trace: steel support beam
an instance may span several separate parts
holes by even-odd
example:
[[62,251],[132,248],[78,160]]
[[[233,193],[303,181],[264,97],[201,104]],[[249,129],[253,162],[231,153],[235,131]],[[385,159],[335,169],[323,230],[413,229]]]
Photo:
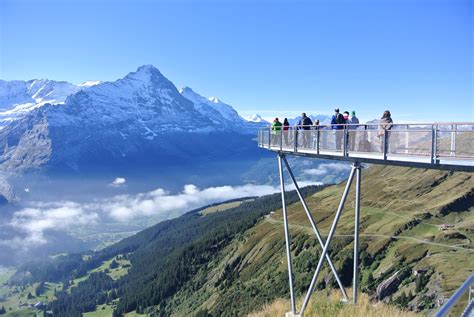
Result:
[[357,303],[358,295],[358,280],[359,272],[358,267],[359,261],[359,230],[360,208],[361,178],[361,168],[360,163],[354,162],[333,222],[325,243],[321,236],[306,202],[302,194],[292,170],[284,154],[279,152],[278,157],[282,202],[287,259],[290,291],[291,311],[290,315],[297,315],[294,292],[290,246],[290,240],[288,224],[288,218],[285,197],[285,188],[283,172],[283,163],[284,163],[291,178],[312,228],[323,250],[300,311],[299,316],[303,316],[305,310],[308,304],[324,261],[327,260],[333,274],[342,292],[344,299],[347,300],[347,294],[340,280],[336,270],[328,253],[330,244],[333,238],[354,178],[356,176],[355,222],[354,235],[354,255],[353,278],[353,298],[354,304]]
[[357,303],[358,295],[358,275],[359,271],[358,267],[359,263],[359,231],[360,209],[360,204],[361,182],[361,167],[359,163],[355,163],[353,165],[356,169],[356,188],[355,211],[355,215],[354,226],[355,224],[354,233],[354,256],[353,279],[353,301],[355,305]]
[[[304,198],[301,193],[299,186],[286,158],[287,157],[283,157],[283,161],[292,180],[294,184],[297,193],[305,211],[309,221],[316,236],[322,248],[324,248],[324,241],[323,241],[319,231],[316,226],[315,222],[308,207]],[[326,258],[336,280],[340,288],[342,293],[345,300],[348,300],[347,294],[345,289],[342,284],[335,268],[329,254],[326,254]]]
[[284,229],[286,245],[287,260],[289,280],[290,293],[291,307],[292,314],[296,314],[296,309],[293,284],[292,267],[291,255],[290,248],[290,238],[289,233],[287,212],[286,208],[285,195],[285,189],[283,171],[283,164],[282,162],[284,158],[284,154],[278,154],[278,161],[280,180],[281,191],[282,205],[284,225]]
[[353,166],[351,171],[342,197],[331,228],[320,258],[315,272],[310,284],[308,291],[306,295],[301,309],[300,314],[303,315],[306,308],[315,286],[318,277],[321,270],[322,266],[330,245],[331,241],[333,237],[339,220],[346,200],[353,180],[356,168],[357,167]]

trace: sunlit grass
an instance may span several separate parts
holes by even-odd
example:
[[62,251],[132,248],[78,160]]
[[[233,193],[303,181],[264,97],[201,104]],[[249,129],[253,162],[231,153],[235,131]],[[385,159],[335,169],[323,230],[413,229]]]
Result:
[[[328,296],[326,292],[315,292],[310,301],[304,315],[306,317],[316,316],[321,317],[410,317],[421,316],[412,312],[403,311],[391,306],[378,302],[371,302],[368,295],[363,293],[359,294],[358,304],[346,303],[341,302],[341,293],[333,290]],[[290,311],[289,299],[277,299],[276,301],[263,307],[262,310],[249,314],[248,317],[265,317],[284,316],[286,312]],[[300,298],[297,303],[297,307],[301,307],[304,298]]]

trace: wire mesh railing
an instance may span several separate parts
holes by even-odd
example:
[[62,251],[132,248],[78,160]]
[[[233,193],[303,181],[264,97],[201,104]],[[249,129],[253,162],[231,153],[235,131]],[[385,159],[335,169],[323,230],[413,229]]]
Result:
[[387,129],[377,124],[300,126],[270,127],[259,130],[258,135],[259,146],[273,150],[289,152],[299,152],[311,154],[332,155],[350,157],[363,157],[388,160],[420,161],[434,164],[445,163],[474,165],[474,123],[437,123],[433,124],[392,124]]

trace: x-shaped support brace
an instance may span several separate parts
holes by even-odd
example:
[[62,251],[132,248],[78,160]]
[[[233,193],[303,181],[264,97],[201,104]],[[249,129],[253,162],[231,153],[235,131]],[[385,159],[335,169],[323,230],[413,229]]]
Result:
[[296,310],[294,294],[291,257],[288,224],[288,220],[284,193],[283,162],[286,166],[289,174],[293,182],[298,195],[314,232],[323,250],[306,296],[299,315],[303,315],[312,293],[317,279],[323,265],[324,259],[326,259],[346,301],[348,300],[347,294],[340,280],[336,270],[328,253],[329,246],[334,234],[352,183],[355,173],[357,173],[356,204],[355,213],[354,257],[354,304],[357,300],[357,286],[358,264],[358,229],[360,202],[360,164],[354,163],[351,171],[340,203],[326,242],[323,241],[308,207],[286,158],[283,154],[279,154],[278,157],[280,177],[281,190],[285,232],[286,248],[288,264],[290,292],[291,298],[291,305],[292,313],[296,316]]

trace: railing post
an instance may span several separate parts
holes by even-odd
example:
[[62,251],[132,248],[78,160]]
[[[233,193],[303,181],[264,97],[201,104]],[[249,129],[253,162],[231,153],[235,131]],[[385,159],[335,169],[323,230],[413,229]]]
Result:
[[348,140],[347,133],[348,129],[347,131],[346,126],[344,126],[343,129],[343,156],[346,157],[347,157],[347,144]]
[[436,164],[437,162],[437,125],[433,125],[432,128],[432,134],[431,157],[431,164]]
[[321,153],[320,152],[320,129],[318,126],[317,131],[317,146],[316,151],[317,149],[317,154]]
[[268,132],[268,140],[269,138],[268,148],[271,149],[271,127],[269,127]]
[[295,125],[294,130],[295,128],[294,135],[294,150],[295,154],[297,152],[298,144],[298,129]]
[[409,152],[409,125],[406,126],[405,137],[405,154],[408,154]]
[[279,141],[280,145],[279,143],[280,147],[280,151],[282,151],[283,137],[283,130],[280,130],[279,132],[280,136]]
[[456,135],[457,125],[452,125],[451,132],[451,138],[450,151],[450,155],[451,157],[456,156]]
[[387,145],[388,137],[388,132],[385,128],[384,130],[383,139],[383,159],[386,160],[387,160],[387,156],[388,144]]

